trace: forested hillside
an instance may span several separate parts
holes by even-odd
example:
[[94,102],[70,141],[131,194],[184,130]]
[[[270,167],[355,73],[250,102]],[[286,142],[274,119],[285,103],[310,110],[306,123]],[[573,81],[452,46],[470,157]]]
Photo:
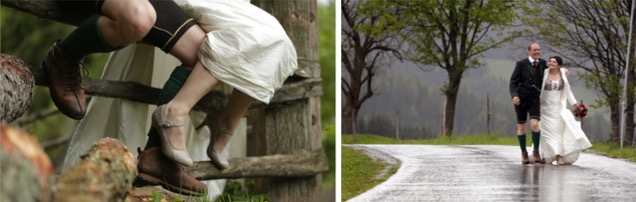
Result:
[[[356,128],[359,133],[371,133],[394,137],[397,113],[399,110],[400,138],[405,139],[437,137],[442,125],[442,107],[445,98],[439,89],[447,79],[447,75],[443,72],[436,69],[424,71],[410,63],[395,63],[391,68],[387,68],[378,75],[374,87],[380,92],[363,105]],[[464,76],[459,92],[455,121],[455,135],[461,135],[487,132],[487,107],[486,103],[487,95],[490,95],[490,111],[491,115],[490,132],[499,135],[514,135],[516,128],[516,120],[508,89],[509,79],[511,73],[514,68],[514,62],[510,60],[494,59],[486,59],[483,68],[469,70]],[[609,110],[602,108],[596,109],[588,107],[590,111],[583,121],[584,130],[589,138],[595,140],[606,140],[609,136]],[[578,69],[571,69],[570,81],[575,96],[580,102],[581,98],[586,105],[595,103],[596,96],[594,91],[586,88],[582,81],[578,81]]]

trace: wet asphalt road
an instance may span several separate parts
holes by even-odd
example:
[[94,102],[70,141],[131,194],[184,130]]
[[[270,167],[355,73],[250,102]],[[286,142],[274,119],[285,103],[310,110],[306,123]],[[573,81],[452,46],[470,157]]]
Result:
[[583,153],[575,164],[561,166],[546,164],[536,164],[522,165],[520,161],[520,151],[518,147],[510,146],[479,146],[475,145],[457,146],[410,145],[351,145],[355,147],[375,150],[397,159],[401,162],[401,166],[397,173],[381,184],[348,201],[537,201],[636,201],[636,164],[620,159],[614,159],[590,153]]

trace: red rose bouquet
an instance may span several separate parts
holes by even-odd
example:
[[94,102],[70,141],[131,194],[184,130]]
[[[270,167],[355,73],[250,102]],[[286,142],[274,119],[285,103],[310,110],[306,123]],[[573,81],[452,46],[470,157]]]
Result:
[[584,104],[580,104],[574,111],[574,113],[575,117],[584,118],[587,114],[588,109],[586,107]]

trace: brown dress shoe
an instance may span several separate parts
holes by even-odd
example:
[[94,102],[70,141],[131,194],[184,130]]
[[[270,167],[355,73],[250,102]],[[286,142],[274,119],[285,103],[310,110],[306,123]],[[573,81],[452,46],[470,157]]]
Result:
[[138,170],[139,174],[133,185],[137,187],[152,185],[150,186],[159,185],[165,188],[176,193],[193,196],[203,196],[207,195],[207,186],[188,174],[179,164],[167,158],[157,146],[144,151],[138,148],[139,155],[138,158]]
[[522,152],[522,164],[529,164],[529,160],[528,153],[526,152]]
[[545,160],[541,158],[540,154],[538,150],[535,150],[533,151],[534,163],[538,163],[545,164]]
[[59,47],[59,42],[55,42],[48,52],[42,65],[44,71],[49,81],[49,88],[52,100],[60,111],[67,116],[74,119],[82,119],[86,113],[86,102],[80,72],[82,67],[80,65],[79,61],[73,61],[64,54]]

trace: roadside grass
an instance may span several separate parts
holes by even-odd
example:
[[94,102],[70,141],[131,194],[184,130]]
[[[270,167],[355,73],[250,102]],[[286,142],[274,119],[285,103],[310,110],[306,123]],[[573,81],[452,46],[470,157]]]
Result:
[[[341,193],[343,202],[354,197],[370,189],[383,182],[395,173],[396,173],[399,168],[399,164],[394,165],[390,165],[383,161],[375,161],[365,154],[364,150],[358,150],[347,147],[343,147],[341,152],[343,161],[341,167],[342,176],[341,183],[342,190]],[[388,172],[383,176],[376,176],[387,166],[391,166]]]
[[[342,145],[341,155],[342,159],[341,179],[342,187],[342,202],[350,199],[366,191],[383,182],[387,179],[399,169],[399,164],[391,168],[390,172],[380,180],[374,180],[373,177],[381,171],[386,166],[386,162],[377,162],[368,157],[362,150],[355,150]],[[484,134],[480,134],[461,136],[442,137],[433,139],[407,140],[398,140],[391,138],[377,135],[361,134],[356,134],[356,141],[353,141],[352,135],[348,134],[341,135],[342,144],[417,144],[440,145],[506,145],[517,146],[518,142],[516,137],[508,136],[499,136]],[[625,147],[621,149],[619,144],[602,142],[592,142],[592,146],[588,151],[601,155],[613,158],[619,158],[631,161],[636,163],[636,148]],[[530,139],[527,146],[530,147],[532,143]]]

